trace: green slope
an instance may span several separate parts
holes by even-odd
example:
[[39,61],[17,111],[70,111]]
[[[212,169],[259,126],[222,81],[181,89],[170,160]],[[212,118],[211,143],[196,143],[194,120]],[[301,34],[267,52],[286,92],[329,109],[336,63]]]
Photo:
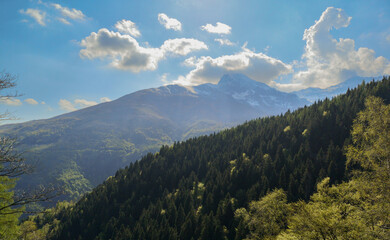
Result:
[[119,171],[84,197],[73,206],[62,210],[57,217],[60,222],[56,229],[52,229],[51,239],[241,239],[242,233],[236,231],[239,227],[233,218],[235,209],[247,206],[250,201],[258,199],[272,189],[280,187],[286,189],[289,202],[301,199],[307,200],[313,192],[316,183],[328,175],[334,184],[345,179],[345,157],[343,153],[344,146],[350,142],[350,129],[356,114],[363,109],[365,98],[370,95],[380,96],[388,104],[390,100],[390,78],[385,78],[380,82],[370,82],[331,100],[324,100],[307,107],[279,116],[269,117],[251,121],[237,127],[208,136],[193,138],[169,147],[163,146],[158,153],[145,155],[142,159]]

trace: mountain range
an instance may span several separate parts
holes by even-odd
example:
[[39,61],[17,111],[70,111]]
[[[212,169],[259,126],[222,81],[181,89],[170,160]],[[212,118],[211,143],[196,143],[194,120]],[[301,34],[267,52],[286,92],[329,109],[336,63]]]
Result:
[[25,159],[37,162],[36,170],[33,174],[21,177],[17,187],[22,189],[29,188],[33,185],[42,184],[53,182],[65,187],[70,198],[77,198],[97,185],[114,173],[118,169],[127,165],[149,152],[155,152],[163,145],[170,145],[177,141],[181,141],[196,136],[212,133],[244,122],[251,119],[279,114],[310,104],[307,100],[300,98],[295,94],[281,92],[262,83],[252,80],[241,74],[229,74],[222,77],[218,84],[203,84],[190,89],[177,85],[170,85],[138,91],[124,96],[119,99],[61,115],[53,118],[0,126],[0,134],[16,137],[19,141],[18,149],[24,152]]

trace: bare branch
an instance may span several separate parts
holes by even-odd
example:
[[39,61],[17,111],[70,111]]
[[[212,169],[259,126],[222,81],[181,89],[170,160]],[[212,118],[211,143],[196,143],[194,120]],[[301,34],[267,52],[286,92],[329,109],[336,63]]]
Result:
[[52,186],[48,187],[40,186],[39,188],[34,190],[34,191],[28,193],[24,191],[15,193],[14,201],[11,203],[7,205],[0,207],[0,215],[3,215],[17,213],[30,213],[19,207],[26,205],[30,203],[42,202],[46,202],[51,200],[63,194],[63,191],[58,188]]
[[24,158],[22,158],[21,154],[15,150],[16,144],[16,139],[8,137],[0,137],[0,176],[15,177],[19,176],[23,174],[27,174],[33,172],[34,166],[30,164],[27,164]]
[[[0,98],[0,103],[6,100],[11,98],[20,97],[21,95],[16,91],[13,93],[3,93],[4,90],[11,89],[15,87],[16,86],[16,82],[17,76],[11,74],[6,72],[4,70],[0,72],[0,93],[1,91]],[[14,119],[9,112],[3,112],[5,113],[0,113],[0,121],[7,120],[14,120]]]

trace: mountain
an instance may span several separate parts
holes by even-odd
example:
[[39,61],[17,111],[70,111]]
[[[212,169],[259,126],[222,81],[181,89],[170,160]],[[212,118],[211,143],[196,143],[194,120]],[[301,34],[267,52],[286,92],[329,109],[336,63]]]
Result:
[[77,198],[104,180],[118,169],[127,165],[149,152],[155,152],[164,144],[170,145],[177,141],[221,130],[258,117],[282,113],[290,109],[292,110],[309,103],[293,94],[280,92],[262,83],[256,82],[241,74],[224,75],[218,84],[205,84],[189,89],[176,85],[171,85],[138,91],[124,96],[116,100],[65,114],[49,119],[33,121],[23,123],[0,126],[0,135],[9,135],[17,137],[19,141],[19,150],[25,152],[24,157],[29,160],[39,162],[35,172],[28,176],[21,178],[18,184],[18,188],[29,188],[33,185],[55,182],[66,188],[71,198]]
[[[74,205],[59,209],[55,215],[50,212],[46,215],[41,215],[34,220],[39,228],[49,229],[48,239],[215,239],[244,239],[247,231],[240,221],[234,218],[235,210],[242,207],[247,208],[250,202],[258,199],[272,189],[279,188],[286,190],[289,201],[308,200],[318,182],[328,176],[332,185],[347,179],[349,175],[345,173],[345,146],[351,143],[350,133],[352,124],[357,115],[364,107],[365,99],[369,96],[377,96],[383,98],[386,104],[390,104],[390,78],[385,78],[381,81],[368,83],[330,100],[319,101],[310,106],[280,115],[253,120],[233,128],[215,134],[190,139],[186,141],[163,147],[155,154],[148,154],[140,160],[121,170],[83,197]],[[340,195],[339,192],[328,192],[353,202],[358,197]],[[325,217],[329,215],[321,215],[321,222]],[[335,212],[341,212],[335,207]]]
[[368,82],[374,80],[379,80],[382,78],[380,77],[361,77],[357,76],[349,79],[341,83],[324,89],[318,88],[308,88],[297,91],[291,92],[302,98],[306,99],[311,102],[315,102],[317,100],[322,100],[326,98],[331,98],[344,93],[347,92],[348,89],[352,89],[356,87],[364,81]]

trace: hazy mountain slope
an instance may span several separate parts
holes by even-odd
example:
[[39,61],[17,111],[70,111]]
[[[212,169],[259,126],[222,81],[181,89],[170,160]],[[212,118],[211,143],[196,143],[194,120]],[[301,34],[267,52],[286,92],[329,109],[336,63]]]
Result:
[[331,98],[338,95],[345,93],[348,89],[352,89],[356,87],[364,81],[369,82],[373,80],[379,80],[383,78],[381,77],[361,77],[357,76],[349,79],[337,85],[329,87],[324,89],[318,88],[310,88],[304,89],[297,91],[291,92],[302,98],[306,99],[311,102],[315,102],[317,100],[322,100],[326,98]]
[[25,158],[40,161],[35,174],[22,178],[17,186],[24,188],[31,184],[44,183],[55,180],[59,180],[61,185],[67,186],[75,197],[101,182],[120,168],[139,158],[148,152],[156,152],[161,145],[220,130],[257,117],[281,113],[308,103],[295,95],[281,92],[239,74],[224,75],[218,85],[209,84],[201,85],[191,90],[175,85],[164,86],[159,88],[142,90],[122,97],[114,101],[101,104],[62,115],[49,119],[9,125],[0,127],[0,134],[10,135],[18,137],[21,149],[26,151]]
[[283,115],[258,119],[219,133],[195,138],[169,146],[162,147],[158,153],[145,155],[142,159],[119,171],[80,200],[76,205],[61,212],[57,217],[61,221],[49,239],[241,239],[245,237],[245,230],[234,219],[234,211],[241,207],[247,207],[248,203],[266,194],[269,189],[284,188],[288,194],[289,200],[308,200],[319,180],[329,176],[333,184],[345,179],[345,157],[343,153],[345,145],[350,143],[350,130],[357,113],[363,109],[365,98],[372,95],[382,97],[388,105],[390,101],[390,78],[386,78],[379,82],[372,82],[361,86],[331,100],[320,101],[310,106]]

